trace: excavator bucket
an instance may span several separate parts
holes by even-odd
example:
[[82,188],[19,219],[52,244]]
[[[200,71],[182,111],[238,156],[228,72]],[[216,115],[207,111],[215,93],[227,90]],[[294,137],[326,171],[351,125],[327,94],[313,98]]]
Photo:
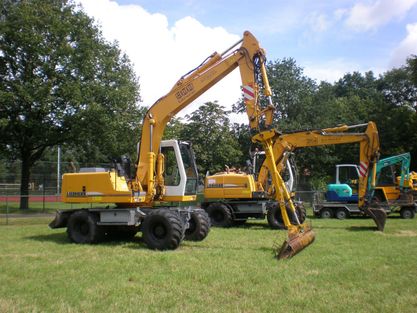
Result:
[[288,231],[288,238],[279,249],[276,250],[276,255],[277,259],[286,259],[290,258],[308,246],[315,240],[315,235],[310,225],[305,224],[297,225],[298,226],[291,225]]
[[379,231],[384,231],[384,228],[387,216],[386,211],[382,208],[375,208],[369,207],[365,209],[364,212],[373,219]]

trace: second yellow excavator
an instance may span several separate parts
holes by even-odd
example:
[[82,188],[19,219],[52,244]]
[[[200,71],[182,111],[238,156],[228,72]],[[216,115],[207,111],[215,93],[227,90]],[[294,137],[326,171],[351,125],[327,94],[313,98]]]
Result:
[[[206,178],[204,207],[212,219],[216,217],[212,214],[222,210],[230,209],[230,216],[256,216],[263,212],[263,218],[266,214],[270,227],[283,227],[291,229],[291,224],[296,224],[304,221],[304,217],[299,205],[295,206],[287,190],[280,191],[275,189],[277,185],[268,186],[268,178],[271,173],[270,162],[265,161],[261,167],[255,182],[254,175],[229,173],[213,175]],[[375,169],[379,156],[379,140],[377,128],[374,122],[351,126],[343,125],[331,128],[299,131],[283,134],[276,132],[272,139],[272,150],[277,171],[280,172],[286,163],[287,155],[299,148],[339,144],[360,143],[360,163],[363,169],[360,179],[359,198],[359,206],[362,211],[373,218],[379,230],[383,231],[386,219],[386,212],[378,207],[370,206],[367,190],[375,186]],[[288,257],[292,252],[283,251],[278,257]],[[268,203],[267,198],[276,200],[279,196],[281,200],[277,202]],[[366,127],[365,132],[351,131]],[[289,219],[285,220],[284,216],[289,214]]]
[[[274,202],[268,201],[275,194],[274,186],[268,185],[269,170],[265,161],[256,174],[232,173],[220,173],[206,177],[203,206],[210,216],[213,225],[218,226],[231,225],[227,222],[227,218],[238,223],[248,217],[255,218],[263,218],[267,216],[268,223],[273,228],[283,228],[287,227],[282,221],[280,208]],[[367,184],[374,184],[373,180],[368,182],[367,176],[373,172],[373,167],[379,157],[379,144],[378,133],[375,123],[370,123],[349,126],[343,125],[331,128],[296,131],[279,135],[274,140],[273,149],[277,167],[280,173],[285,166],[288,170],[289,165],[287,159],[288,155],[298,149],[308,147],[341,144],[360,144],[360,162],[364,170],[360,179],[361,187],[358,193],[360,198],[359,207],[367,211],[366,192],[369,188]],[[303,223],[305,216],[302,207],[296,202],[296,211],[299,219]],[[379,230],[383,230],[384,218],[375,220]],[[357,130],[367,127],[364,133]],[[291,177],[291,167],[288,171]]]

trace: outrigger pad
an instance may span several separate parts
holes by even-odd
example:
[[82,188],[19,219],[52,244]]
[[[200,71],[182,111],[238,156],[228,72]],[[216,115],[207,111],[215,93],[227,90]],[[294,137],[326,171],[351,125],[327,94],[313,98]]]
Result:
[[75,210],[65,210],[63,211],[57,210],[56,213],[54,220],[50,222],[48,226],[52,229],[59,228],[63,228],[67,226],[68,219],[69,217]]
[[315,234],[311,228],[306,225],[302,232],[292,233],[289,234],[289,238],[285,241],[276,255],[277,259],[287,259],[292,257],[315,241]]
[[380,208],[366,208],[364,211],[365,213],[373,219],[376,225],[378,230],[382,232],[384,231],[385,224],[387,217],[386,211],[384,209]]

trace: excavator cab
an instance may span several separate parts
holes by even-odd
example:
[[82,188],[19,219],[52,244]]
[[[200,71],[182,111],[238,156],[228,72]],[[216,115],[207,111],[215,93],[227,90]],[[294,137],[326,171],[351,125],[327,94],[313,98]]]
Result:
[[191,146],[191,143],[182,141],[172,140],[165,140],[161,142],[161,152],[164,156],[164,178],[165,192],[163,200],[170,201],[179,201],[179,198],[186,196],[195,196],[197,191],[198,175],[194,153]]

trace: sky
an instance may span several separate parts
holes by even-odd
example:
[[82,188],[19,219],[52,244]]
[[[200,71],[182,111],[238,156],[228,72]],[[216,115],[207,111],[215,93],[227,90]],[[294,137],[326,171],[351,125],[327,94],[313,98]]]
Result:
[[[140,83],[141,105],[150,106],[159,98],[167,93],[181,76],[197,66],[214,51],[221,53],[239,40],[246,29],[252,32],[266,51],[268,60],[273,61],[291,57],[304,69],[304,74],[319,82],[323,80],[333,83],[346,73],[356,71],[363,72],[371,70],[377,75],[396,67],[404,65],[407,57],[417,53],[417,0],[342,0],[334,1],[314,0],[294,0],[290,1],[276,0],[241,1],[229,0],[78,0],[87,14],[95,19],[102,29],[103,35],[109,41],[117,40],[122,51],[128,55],[133,64]],[[191,113],[205,102],[216,100],[228,110],[241,96],[239,74],[237,70],[225,78],[181,112],[179,116]],[[231,115],[232,122],[246,122],[243,115]]]

